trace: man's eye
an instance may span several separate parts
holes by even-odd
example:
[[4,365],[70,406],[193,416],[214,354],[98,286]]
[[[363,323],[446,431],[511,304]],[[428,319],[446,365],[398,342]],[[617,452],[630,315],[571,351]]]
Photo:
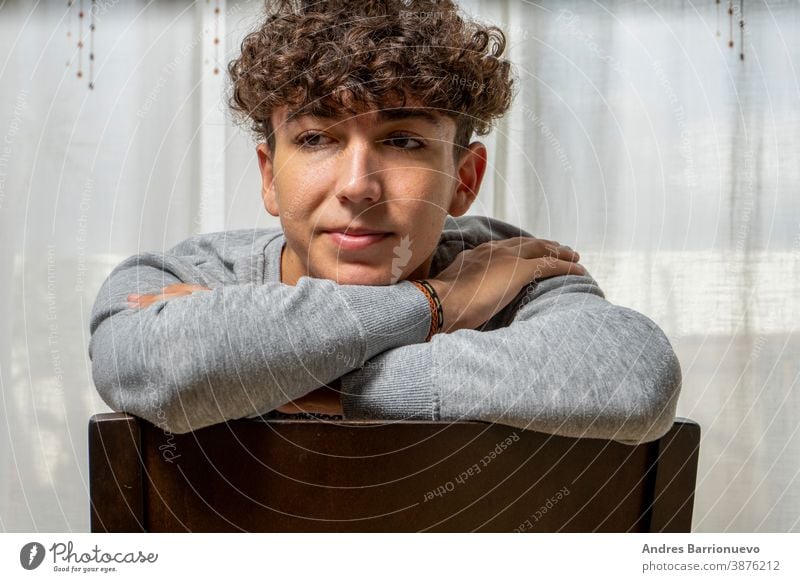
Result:
[[425,147],[424,141],[408,136],[397,136],[382,141],[400,149],[411,150],[420,149]]
[[321,146],[326,144],[325,139],[331,139],[319,133],[306,133],[301,135],[296,138],[295,142],[302,147],[307,147],[312,148]]

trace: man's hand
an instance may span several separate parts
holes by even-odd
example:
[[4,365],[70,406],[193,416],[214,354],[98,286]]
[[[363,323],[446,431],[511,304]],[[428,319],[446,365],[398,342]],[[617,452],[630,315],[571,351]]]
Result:
[[298,399],[289,402],[275,409],[285,414],[312,413],[319,413],[329,415],[343,415],[343,409],[340,398],[339,383],[338,379],[331,383],[335,387],[325,386],[321,387]]
[[210,289],[202,286],[183,283],[178,283],[162,288],[160,293],[143,295],[133,294],[129,294],[127,298],[130,307],[135,308],[141,308],[146,307],[157,301],[166,300],[191,294],[198,291],[210,291]]
[[444,324],[441,332],[445,333],[463,329],[474,329],[483,324],[509,304],[524,286],[534,281],[559,275],[573,274],[582,275],[587,272],[578,262],[579,254],[568,247],[553,241],[531,237],[515,237],[503,240],[490,241],[461,252],[447,268],[429,281],[439,296],[442,304]]

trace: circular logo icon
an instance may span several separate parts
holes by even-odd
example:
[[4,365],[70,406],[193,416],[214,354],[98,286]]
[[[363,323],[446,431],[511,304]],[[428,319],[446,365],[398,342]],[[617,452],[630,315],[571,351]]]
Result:
[[29,542],[23,546],[20,552],[20,562],[23,568],[27,570],[32,570],[38,567],[44,559],[45,555],[45,549],[43,545],[37,542]]

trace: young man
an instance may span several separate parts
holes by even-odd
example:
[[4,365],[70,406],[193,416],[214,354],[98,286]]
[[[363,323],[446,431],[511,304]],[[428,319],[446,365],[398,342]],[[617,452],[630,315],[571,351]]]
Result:
[[103,284],[92,312],[90,353],[96,387],[110,408],[135,414],[178,434],[230,419],[259,416],[273,411],[342,414],[344,418],[457,420],[483,420],[561,435],[606,438],[634,444],[659,438],[672,425],[681,379],[680,366],[666,337],[648,317],[608,302],[573,250],[495,219],[464,215],[476,198],[487,164],[487,150],[471,134],[483,135],[511,103],[510,64],[501,58],[506,41],[498,29],[464,21],[451,1],[405,3],[398,0],[295,2],[272,2],[262,27],[243,40],[241,57],[230,64],[233,111],[253,123],[265,209],[280,220],[282,228],[223,232],[196,236],[163,253],[141,253],[121,263]]

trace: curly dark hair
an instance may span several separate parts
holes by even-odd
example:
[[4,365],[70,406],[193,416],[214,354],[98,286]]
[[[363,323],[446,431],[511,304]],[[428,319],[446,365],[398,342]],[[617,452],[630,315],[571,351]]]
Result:
[[344,111],[353,114],[395,103],[404,107],[408,92],[426,107],[437,109],[455,120],[454,155],[456,159],[470,141],[473,132],[483,136],[488,133],[495,118],[502,116],[512,103],[511,62],[502,58],[506,45],[505,34],[497,27],[462,19],[453,0],[266,0],[266,17],[257,30],[247,35],[241,45],[241,56],[227,64],[232,86],[228,103],[236,119],[249,124],[258,141],[266,141],[273,152],[275,145],[271,114],[276,107],[288,105],[305,113]]

